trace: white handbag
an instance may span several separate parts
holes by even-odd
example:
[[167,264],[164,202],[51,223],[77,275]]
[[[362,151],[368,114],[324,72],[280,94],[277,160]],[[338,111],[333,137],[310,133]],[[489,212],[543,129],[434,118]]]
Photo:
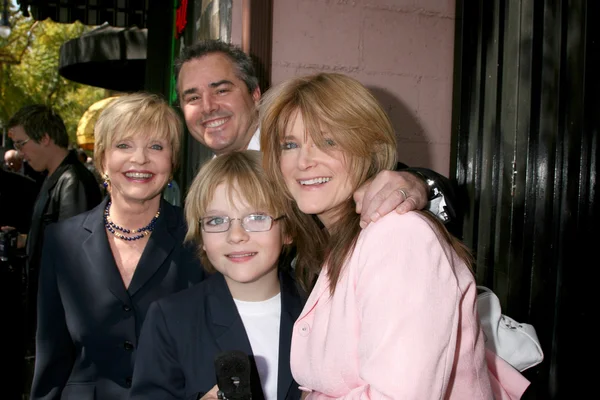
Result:
[[544,356],[534,327],[530,324],[520,323],[501,313],[501,308],[499,299],[489,288],[482,286],[477,286],[479,293],[477,297],[477,308],[482,328],[485,338],[485,347],[489,349],[521,372],[539,364],[543,361]]

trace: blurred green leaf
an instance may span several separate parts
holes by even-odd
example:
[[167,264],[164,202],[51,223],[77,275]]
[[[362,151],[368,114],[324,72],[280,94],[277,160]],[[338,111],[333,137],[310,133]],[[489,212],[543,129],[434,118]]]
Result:
[[13,31],[7,39],[0,38],[0,126],[2,130],[11,116],[20,108],[26,105],[38,103],[49,105],[62,116],[67,127],[72,143],[76,143],[77,124],[87,108],[97,101],[109,96],[106,90],[76,83],[59,76],[58,69],[60,46],[65,42],[80,36],[94,27],[84,25],[78,22],[71,24],[56,23],[50,20],[36,21],[31,18],[23,17],[21,13],[13,9],[10,20]]

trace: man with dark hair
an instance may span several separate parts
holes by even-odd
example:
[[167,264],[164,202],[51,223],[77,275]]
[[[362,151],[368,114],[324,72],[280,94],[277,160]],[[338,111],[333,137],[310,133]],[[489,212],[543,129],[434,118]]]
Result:
[[260,90],[251,59],[241,49],[223,42],[213,40],[200,42],[184,49],[176,63],[175,70],[178,81],[179,100],[182,108],[187,126],[192,136],[201,143],[210,148],[216,155],[247,149],[258,149],[258,135],[252,140],[258,126],[258,119],[256,105],[262,95]]
[[47,176],[43,183],[35,203],[31,219],[31,224],[27,238],[26,249],[28,262],[27,269],[27,285],[28,319],[33,330],[35,318],[35,305],[37,289],[37,279],[45,229],[49,224],[57,222],[91,209],[100,203],[101,197],[98,185],[92,173],[79,161],[76,152],[68,150],[69,138],[62,118],[46,105],[32,105],[21,108],[8,122],[8,133],[16,150],[22,153],[26,162],[36,171],[47,171]]
[[[236,46],[216,40],[199,41],[193,45],[183,49],[175,65],[178,97],[188,130],[195,139],[212,150],[216,155],[248,149],[260,150],[260,132],[258,121],[257,105],[262,95],[251,58]],[[395,209],[401,213],[425,207],[446,223],[449,230],[460,236],[459,225],[453,226],[448,224],[459,222],[451,200],[454,195],[454,187],[448,179],[430,170],[421,168],[410,168],[399,162],[398,171],[383,171],[370,182],[359,189],[354,195],[357,211],[361,213],[361,227]]]

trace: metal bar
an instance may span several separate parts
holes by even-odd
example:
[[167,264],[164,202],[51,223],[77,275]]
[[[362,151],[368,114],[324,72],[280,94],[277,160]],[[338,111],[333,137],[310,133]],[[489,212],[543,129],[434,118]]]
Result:
[[244,52],[250,55],[251,37],[251,13],[252,9],[251,0],[242,0],[242,43],[241,47]]

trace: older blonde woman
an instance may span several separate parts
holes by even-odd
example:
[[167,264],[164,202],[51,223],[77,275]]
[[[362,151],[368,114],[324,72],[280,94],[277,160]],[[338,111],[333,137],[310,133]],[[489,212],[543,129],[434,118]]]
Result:
[[396,161],[395,135],[385,112],[366,88],[354,79],[343,75],[323,73],[289,80],[268,92],[261,107],[261,147],[264,151],[266,171],[288,202],[288,214],[298,251],[296,268],[302,284],[313,291],[294,327],[290,359],[293,376],[309,393],[309,399],[493,399],[518,399],[528,383],[516,370],[492,354],[488,360],[494,364],[490,375],[475,305],[477,292],[468,250],[448,233],[438,220],[423,212],[391,213],[361,231],[352,195],[356,188],[380,171],[393,168]]
[[118,97],[101,114],[95,127],[95,161],[97,169],[103,176],[109,196],[95,209],[52,226],[47,230],[42,259],[38,300],[38,328],[36,340],[36,362],[31,399],[119,400],[128,398],[139,333],[148,308],[154,300],[189,287],[203,279],[203,271],[193,249],[183,245],[187,227],[182,210],[167,203],[161,196],[177,164],[182,134],[182,121],[168,104],[155,95],[141,93]]

